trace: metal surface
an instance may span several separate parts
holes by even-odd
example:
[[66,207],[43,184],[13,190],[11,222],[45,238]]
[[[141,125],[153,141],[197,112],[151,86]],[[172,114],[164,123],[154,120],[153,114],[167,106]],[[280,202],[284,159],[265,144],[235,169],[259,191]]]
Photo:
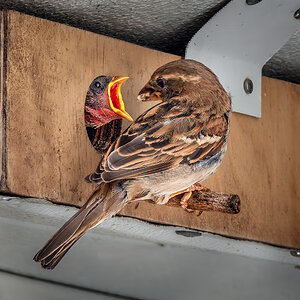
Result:
[[85,289],[77,288],[72,287],[72,285],[57,284],[45,280],[30,278],[9,273],[0,271],[0,300],[16,300],[20,299],[25,300],[69,300],[71,299],[78,300],[134,300],[130,299],[121,297],[116,297],[112,295],[106,295],[102,293],[97,292]]
[[[204,25],[198,33],[192,38],[187,47],[186,52],[186,58],[194,59],[203,63],[213,70],[219,78],[220,81],[232,98],[233,111],[259,117],[261,116],[261,76],[262,68],[268,59],[286,43],[293,33],[295,33],[300,27],[300,21],[294,18],[294,13],[299,7],[299,0],[293,0],[286,1],[278,0],[265,0],[253,5],[247,5],[245,1],[233,0]],[[244,83],[246,79],[252,81],[253,85],[253,92],[246,92]]]
[[[120,1],[112,0],[68,0],[0,0],[0,8],[4,7],[51,20],[120,39],[133,43],[162,51],[184,56],[186,45],[196,32],[220,9],[230,1],[228,0],[170,0],[166,1],[156,0],[124,0]],[[288,42],[275,56],[270,59],[263,69],[263,75],[293,82],[300,83],[300,30]],[[240,0],[243,4],[245,0]],[[283,4],[287,0],[282,0]]]
[[[38,249],[70,216],[76,212],[76,208],[60,205],[55,205],[43,200],[35,199],[22,199],[14,197],[1,197],[0,202],[0,269],[36,278],[87,289],[142,299],[170,299],[174,300],[225,299],[298,299],[299,293],[300,272],[299,271],[300,259],[291,255],[290,250],[248,241],[242,241],[202,232],[171,226],[154,225],[134,219],[119,217],[108,220],[85,235],[69,252],[55,270],[51,271],[44,270],[31,259]],[[16,284],[15,295],[23,287]]]
[[300,250],[291,250],[290,252],[292,256],[299,257],[300,257]]

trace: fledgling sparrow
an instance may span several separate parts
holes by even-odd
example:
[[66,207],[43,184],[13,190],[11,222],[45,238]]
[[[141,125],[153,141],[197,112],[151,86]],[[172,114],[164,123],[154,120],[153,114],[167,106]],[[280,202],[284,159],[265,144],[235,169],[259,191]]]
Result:
[[143,101],[162,99],[161,102],[145,112],[136,119],[112,145],[100,163],[95,173],[89,175],[87,179],[98,184],[97,188],[80,210],[68,221],[58,231],[34,257],[44,268],[53,269],[72,245],[87,231],[115,214],[124,207],[127,203],[140,200],[152,200],[159,204],[165,204],[174,194],[190,191],[190,187],[208,178],[220,165],[226,151],[229,131],[229,118],[231,110],[231,104],[230,99],[214,74],[201,63],[190,60],[179,60],[167,64],[156,70],[150,80],[140,92],[138,98]]
[[85,122],[88,135],[95,149],[102,154],[106,152],[111,144],[112,144],[121,133],[122,119],[123,118],[133,121],[130,115],[125,110],[124,104],[120,90],[122,83],[129,78],[117,76],[113,77],[107,76],[97,76],[90,85],[85,100]]

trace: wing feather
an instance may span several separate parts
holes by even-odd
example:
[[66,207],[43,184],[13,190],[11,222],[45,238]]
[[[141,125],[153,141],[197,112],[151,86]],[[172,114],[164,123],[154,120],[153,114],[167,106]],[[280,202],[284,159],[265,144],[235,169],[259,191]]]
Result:
[[120,137],[111,147],[94,174],[90,175],[90,180],[108,182],[116,180],[128,179],[151,175],[155,173],[165,171],[176,167],[183,163],[193,164],[217,154],[220,149],[226,141],[227,137],[229,124],[226,115],[213,115],[206,119],[202,119],[195,115],[189,113],[184,118],[182,114],[179,118],[166,118],[160,113],[159,106],[154,107],[156,112],[159,114],[159,118],[155,118],[154,112],[150,110],[137,119]]

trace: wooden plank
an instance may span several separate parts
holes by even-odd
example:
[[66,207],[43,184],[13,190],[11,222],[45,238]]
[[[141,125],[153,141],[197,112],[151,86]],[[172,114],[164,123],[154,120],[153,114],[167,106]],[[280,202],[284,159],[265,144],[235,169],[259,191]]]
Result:
[[7,65],[7,103],[6,107],[7,115],[6,131],[7,147],[7,190],[16,194],[36,196],[59,202],[81,205],[93,190],[93,186],[85,183],[82,178],[95,169],[99,160],[98,155],[90,144],[85,130],[83,114],[85,96],[90,82],[97,76],[102,74],[113,75],[127,75],[131,77],[122,88],[128,111],[135,117],[152,104],[136,103],[136,95],[148,79],[154,69],[167,62],[179,57],[162,53],[113,39],[41,19],[8,11],[8,21],[7,46],[8,50]]
[[4,51],[4,41],[5,39],[4,34],[5,30],[4,29],[5,25],[4,23],[4,19],[2,15],[2,11],[0,11],[0,108],[1,106],[0,113],[0,150],[1,148],[0,155],[0,167],[1,165],[0,174],[0,186],[4,189],[5,178],[3,176],[4,172],[2,172],[3,168],[4,168],[3,153],[5,149],[5,143],[3,143],[3,139],[5,138],[5,131],[4,127],[5,125],[5,121],[3,117],[3,109],[2,109],[5,96],[5,63],[6,59],[4,59],[6,51]]
[[300,248],[300,155],[300,98],[300,85],[263,77],[262,84],[262,118],[258,119],[240,114],[233,113],[231,120],[231,129],[228,152],[220,169],[208,180],[202,184],[216,191],[237,194],[241,197],[241,212],[237,215],[203,212],[200,217],[185,213],[182,209],[156,206],[146,203],[141,203],[136,210],[134,205],[129,205],[122,211],[125,214],[153,221],[179,225],[237,237],[256,240],[281,245]]
[[[100,74],[117,75],[128,75],[132,78],[123,86],[123,96],[126,102],[128,111],[135,117],[152,104],[136,103],[137,93],[157,67],[178,57],[145,48],[33,17],[9,11],[7,18],[7,82],[5,110],[7,117],[5,124],[6,151],[4,168],[6,181],[2,185],[2,189],[13,193],[45,198],[53,201],[81,205],[86,200],[93,187],[85,183],[82,178],[96,167],[99,157],[90,144],[84,128],[83,111],[84,100],[87,88],[92,79]],[[300,87],[297,85],[263,77],[262,109],[263,117],[259,119],[233,113],[231,124],[231,133],[227,156],[220,170],[206,182],[207,186],[218,192],[235,193],[240,195],[243,209],[239,215],[225,215],[205,212],[199,218],[178,208],[156,206],[146,203],[127,206],[121,213],[157,222],[184,226],[244,238],[293,247],[300,247],[299,202],[300,186],[299,149],[300,151],[299,125],[300,105],[299,101]]]

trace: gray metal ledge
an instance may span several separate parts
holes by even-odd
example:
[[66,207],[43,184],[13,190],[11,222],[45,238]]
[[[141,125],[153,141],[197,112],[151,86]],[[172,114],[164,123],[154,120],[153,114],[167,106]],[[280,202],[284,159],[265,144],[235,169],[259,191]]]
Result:
[[[40,199],[23,199],[12,197],[0,197],[0,269],[6,271],[50,281],[117,295],[142,299],[250,299],[256,297],[260,299],[298,299],[300,276],[300,258],[292,256],[289,249],[279,248],[259,243],[231,239],[203,232],[189,230],[178,227],[156,225],[127,217],[116,217],[93,229],[74,246],[54,271],[43,270],[40,265],[32,261],[33,255],[56,230],[75,212],[76,208],[60,205],[56,205]],[[67,294],[65,299],[69,299]]]

